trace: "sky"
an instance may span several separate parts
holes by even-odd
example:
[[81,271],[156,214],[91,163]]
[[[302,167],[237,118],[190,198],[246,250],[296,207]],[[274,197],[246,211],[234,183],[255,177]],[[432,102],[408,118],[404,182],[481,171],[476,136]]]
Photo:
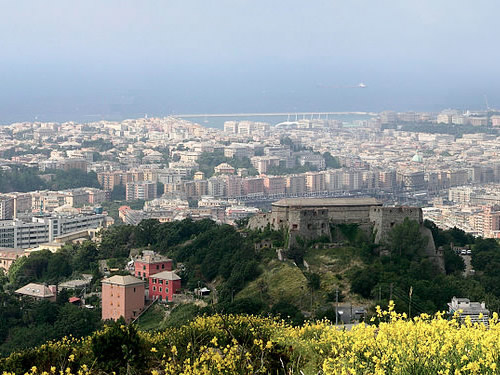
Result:
[[[418,0],[329,0],[144,0],[92,0],[70,1],[0,0],[0,123],[17,120],[46,119],[74,119],[151,114],[206,113],[369,110],[438,110],[450,107],[461,109],[485,109],[485,96],[491,107],[500,107],[500,51],[498,47],[500,2],[493,0]],[[365,89],[353,88],[361,82],[367,85]]]

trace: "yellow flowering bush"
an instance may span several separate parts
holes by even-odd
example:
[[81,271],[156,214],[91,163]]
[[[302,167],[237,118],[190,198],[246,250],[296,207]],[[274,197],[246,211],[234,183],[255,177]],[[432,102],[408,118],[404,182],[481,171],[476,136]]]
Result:
[[[309,322],[301,326],[294,327],[276,319],[243,315],[219,315],[200,317],[185,326],[154,333],[138,332],[137,347],[127,347],[126,353],[137,351],[124,366],[114,369],[107,368],[92,350],[92,342],[112,333],[108,327],[88,338],[78,340],[69,338],[61,341],[48,343],[38,348],[14,354],[0,361],[3,374],[44,374],[73,375],[127,373],[159,375],[176,374],[341,374],[499,374],[500,348],[500,324],[495,313],[488,325],[472,324],[469,318],[462,324],[458,318],[446,319],[441,312],[433,316],[425,315],[409,319],[403,314],[396,313],[392,302],[387,310],[377,309],[376,315],[370,324],[360,324],[347,331],[334,326],[328,321]],[[124,326],[118,328],[129,335],[130,330]],[[134,358],[141,358],[141,367],[134,363]]]

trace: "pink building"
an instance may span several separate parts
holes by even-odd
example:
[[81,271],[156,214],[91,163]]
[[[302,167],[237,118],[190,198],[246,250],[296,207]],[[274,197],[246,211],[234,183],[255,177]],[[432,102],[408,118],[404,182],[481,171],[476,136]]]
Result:
[[281,194],[285,193],[286,183],[285,177],[279,176],[265,176],[264,179],[264,186],[266,194],[272,195],[275,194]]
[[130,275],[124,276],[116,275],[101,281],[102,285],[102,320],[117,320],[122,316],[127,323],[133,320],[143,311],[145,304],[145,289],[143,281]]
[[172,260],[164,256],[157,254],[153,251],[148,251],[144,251],[142,256],[138,256],[138,257],[134,259],[134,275],[139,278],[143,280],[147,280],[151,275],[164,271],[171,271],[173,262]]
[[254,177],[256,178],[246,178],[242,180],[242,191],[243,195],[256,194],[260,194],[264,193],[264,181],[263,179],[259,177]]
[[18,258],[29,255],[24,249],[6,248],[0,248],[0,268],[4,269],[5,273],[7,273],[8,272],[10,267]]
[[174,272],[169,271],[165,271],[160,273],[156,274],[149,279],[149,299],[154,300],[159,299],[160,302],[171,302],[173,299],[173,295],[179,291],[181,287],[181,278]]

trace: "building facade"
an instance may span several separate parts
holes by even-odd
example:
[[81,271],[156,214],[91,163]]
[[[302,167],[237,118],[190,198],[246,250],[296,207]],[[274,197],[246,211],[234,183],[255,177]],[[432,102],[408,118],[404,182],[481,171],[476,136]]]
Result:
[[132,276],[122,276],[116,275],[101,281],[102,285],[102,320],[117,320],[122,316],[127,323],[137,318],[144,309],[145,303],[145,289],[143,281]]
[[169,271],[164,271],[159,273],[158,273],[149,278],[149,298],[152,300],[158,300],[161,302],[172,302],[174,293],[175,294],[180,290],[181,286],[181,279],[175,272]]
[[134,276],[143,280],[148,280],[151,275],[165,271],[171,271],[172,269],[173,263],[172,259],[167,258],[152,251],[144,251],[142,255],[135,258],[134,261]]

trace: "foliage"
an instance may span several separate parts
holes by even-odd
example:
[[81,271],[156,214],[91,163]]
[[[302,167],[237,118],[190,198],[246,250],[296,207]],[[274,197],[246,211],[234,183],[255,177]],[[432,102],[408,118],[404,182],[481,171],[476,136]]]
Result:
[[0,192],[4,193],[16,191],[21,192],[25,192],[37,190],[41,190],[46,188],[46,183],[39,176],[38,170],[35,168],[13,167],[11,171],[0,171]]
[[211,152],[204,152],[200,154],[198,161],[200,171],[204,173],[206,178],[211,177],[214,173],[214,167],[222,163],[227,163],[236,169],[243,168],[249,169],[249,175],[256,175],[257,173],[255,169],[252,165],[249,158],[245,157],[241,158],[229,158],[224,156],[224,152],[221,150]]
[[61,304],[46,301],[36,301],[28,299],[19,300],[13,296],[5,294],[1,294],[2,309],[0,309],[0,338],[2,342],[0,346],[0,355],[7,355],[13,351],[24,349],[39,345],[48,340],[59,339],[70,334],[75,337],[87,336],[100,327],[100,309],[83,309],[65,302]]
[[280,301],[273,305],[270,311],[273,315],[281,318],[293,325],[296,326],[300,325],[304,323],[305,318],[301,311],[294,305],[288,302],[284,301]]
[[123,185],[117,185],[115,186],[114,186],[112,191],[111,192],[111,201],[124,201],[126,198],[126,187]]
[[85,148],[94,148],[99,151],[102,152],[107,151],[113,148],[114,146],[112,142],[99,138],[100,139],[92,140],[84,140],[82,143],[82,147]]
[[326,152],[321,155],[324,157],[327,169],[328,168],[337,169],[341,167],[339,159],[337,157],[333,157],[330,153],[331,152]]
[[267,170],[267,174],[272,175],[280,176],[283,175],[296,174],[305,173],[311,171],[316,171],[317,169],[313,166],[308,163],[307,162],[304,166],[297,164],[295,167],[291,168],[287,168],[284,166],[269,166]]
[[461,325],[458,314],[448,321],[441,312],[431,316],[425,314],[411,320],[395,311],[395,307],[391,300],[387,312],[378,308],[371,324],[360,324],[349,330],[339,330],[328,321],[309,322],[295,327],[283,321],[244,315],[219,315],[197,318],[187,325],[152,334],[136,332],[132,326],[114,324],[84,340],[69,339],[47,344],[35,349],[13,354],[8,358],[0,360],[0,366],[6,371],[19,374],[26,373],[30,375],[60,371],[68,375],[98,373],[102,371],[114,371],[118,374],[132,373],[141,374],[287,374],[406,374],[496,374],[500,363],[500,326],[496,313],[490,321],[489,328],[481,324],[473,324],[467,319]]
[[484,126],[461,125],[453,124],[438,124],[427,122],[421,123],[409,123],[401,125],[400,129],[401,131],[412,132],[426,133],[435,134],[449,134],[454,135],[457,137],[461,137],[465,134],[470,134],[485,133],[496,134],[496,129],[490,127]]
[[26,192],[45,189],[56,190],[83,187],[99,187],[97,176],[94,171],[88,173],[79,169],[71,169],[67,171],[62,170],[46,171],[45,173],[53,174],[53,178],[48,182],[41,178],[42,174],[35,168],[17,167],[13,167],[11,171],[0,171],[0,192],[4,193],[16,191],[21,192]]
[[411,260],[422,254],[422,252],[426,247],[428,239],[420,234],[420,224],[416,221],[405,218],[403,223],[395,226],[389,233],[388,244],[390,250],[392,254],[396,254]]
[[147,365],[145,360],[147,355],[146,344],[141,336],[137,332],[135,325],[130,325],[126,326],[124,321],[121,317],[118,321],[110,323],[102,333],[95,336],[91,342],[91,350],[97,362],[97,367],[107,372],[116,371],[120,373],[128,373],[139,370]]
[[87,172],[80,169],[69,169],[68,171],[60,170],[50,171],[45,171],[54,174],[53,179],[47,183],[47,188],[51,190],[60,190],[73,188],[86,187],[90,187],[99,188],[100,185],[97,179],[97,174],[94,172]]

